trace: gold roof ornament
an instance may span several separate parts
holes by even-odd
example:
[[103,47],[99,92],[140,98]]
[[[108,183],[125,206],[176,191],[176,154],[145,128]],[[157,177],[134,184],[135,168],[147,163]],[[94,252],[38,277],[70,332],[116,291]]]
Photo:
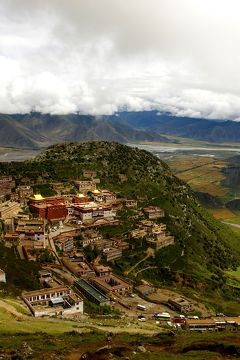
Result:
[[94,189],[96,190],[93,190],[93,194],[100,194],[100,191],[98,189]]
[[37,201],[39,201],[44,200],[44,196],[43,198],[41,194],[34,194],[30,199]]

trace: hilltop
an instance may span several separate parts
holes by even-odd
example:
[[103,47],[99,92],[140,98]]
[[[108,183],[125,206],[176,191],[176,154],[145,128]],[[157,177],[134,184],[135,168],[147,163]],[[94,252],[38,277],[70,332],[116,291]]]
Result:
[[[168,229],[176,238],[175,244],[159,250],[154,258],[148,258],[143,264],[144,271],[133,280],[137,281],[142,277],[157,283],[175,282],[176,284],[185,285],[195,288],[207,290],[221,289],[224,293],[230,294],[238,292],[237,288],[230,288],[226,283],[227,279],[225,273],[228,268],[236,269],[240,261],[239,237],[227,227],[216,220],[204,209],[200,205],[194,193],[186,183],[174,176],[167,165],[157,157],[146,151],[113,142],[100,142],[93,142],[61,144],[51,146],[33,160],[22,163],[0,163],[0,174],[12,174],[19,183],[24,176],[30,178],[32,182],[36,182],[40,175],[43,182],[60,181],[70,182],[81,177],[84,169],[95,170],[101,182],[101,187],[106,187],[116,192],[119,197],[133,198],[138,199],[141,207],[148,205],[157,205],[165,209],[166,215],[163,220],[166,224]],[[116,270],[122,273],[137,262],[145,257],[144,249],[135,243],[134,249],[127,252],[125,257],[116,263]],[[124,225],[119,227],[119,231],[125,231],[130,229],[136,224],[133,215],[130,211],[122,220]],[[125,181],[121,180],[120,174],[125,176]]]

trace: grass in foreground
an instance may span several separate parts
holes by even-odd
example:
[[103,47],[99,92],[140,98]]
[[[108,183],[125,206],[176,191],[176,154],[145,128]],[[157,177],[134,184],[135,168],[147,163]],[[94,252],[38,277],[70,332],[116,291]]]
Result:
[[151,337],[147,337],[139,335],[122,334],[113,336],[94,331],[87,334],[81,334],[73,331],[59,335],[51,335],[41,332],[30,334],[14,334],[14,336],[7,334],[0,334],[0,356],[10,352],[21,355],[23,348],[23,343],[26,343],[28,348],[31,352],[31,359],[48,358],[52,358],[73,360],[78,359],[84,354],[89,354],[84,358],[93,360],[114,359],[156,360],[161,359],[169,360],[178,359],[182,360],[186,359],[205,360],[231,359],[240,357],[239,346],[239,332],[211,333],[190,333],[185,331],[181,331],[173,336],[169,334],[162,334]]

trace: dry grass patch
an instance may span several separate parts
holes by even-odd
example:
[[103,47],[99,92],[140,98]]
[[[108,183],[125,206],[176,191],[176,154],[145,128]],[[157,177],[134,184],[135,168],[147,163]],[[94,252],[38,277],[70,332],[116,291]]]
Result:
[[236,214],[231,211],[232,210],[227,209],[223,208],[225,209],[210,209],[209,212],[211,212],[212,215],[217,219],[228,219],[236,217]]
[[225,177],[221,170],[223,168],[226,166],[226,162],[206,157],[184,157],[177,160],[173,160],[169,162],[169,166],[178,177],[183,180],[187,182],[194,190],[199,191],[206,192],[214,196],[223,196],[228,193],[229,189],[221,186],[221,182]]

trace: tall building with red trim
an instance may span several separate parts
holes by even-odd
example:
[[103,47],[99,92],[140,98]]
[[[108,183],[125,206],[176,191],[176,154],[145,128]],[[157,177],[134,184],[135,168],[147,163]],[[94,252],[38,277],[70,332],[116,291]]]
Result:
[[31,197],[29,202],[29,206],[30,210],[35,217],[50,220],[48,221],[55,220],[60,220],[65,219],[68,213],[68,211],[66,205],[66,201],[64,197],[62,196],[56,196],[44,198],[40,194],[36,194]]

